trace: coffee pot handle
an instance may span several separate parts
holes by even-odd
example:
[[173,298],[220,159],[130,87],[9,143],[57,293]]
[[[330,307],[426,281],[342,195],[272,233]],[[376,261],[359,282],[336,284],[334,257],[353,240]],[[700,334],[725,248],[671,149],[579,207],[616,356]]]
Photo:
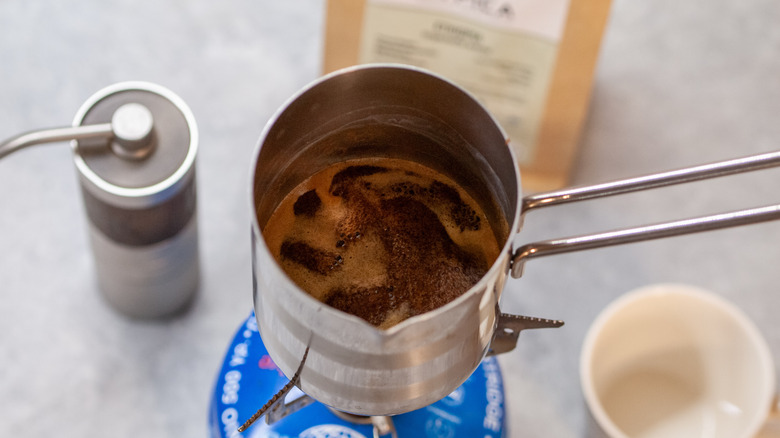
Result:
[[[623,229],[588,235],[541,241],[523,245],[514,252],[511,261],[512,276],[518,278],[522,276],[525,261],[531,258],[642,241],[685,234],[751,224],[780,219],[780,204],[676,221]],[[780,166],[780,151],[772,152],[632,178],[593,185],[570,188],[527,196],[522,200],[521,217],[529,211],[545,207],[690,182],[757,170]]]

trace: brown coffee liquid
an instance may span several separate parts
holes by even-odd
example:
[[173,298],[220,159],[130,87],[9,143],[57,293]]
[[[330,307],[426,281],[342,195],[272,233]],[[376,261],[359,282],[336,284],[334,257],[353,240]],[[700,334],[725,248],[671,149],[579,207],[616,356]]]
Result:
[[433,310],[455,299],[476,283],[487,271],[499,254],[500,245],[480,206],[450,179],[431,169],[411,161],[382,158],[373,158],[342,162],[312,176],[289,193],[276,209],[262,232],[271,252],[284,270],[296,284],[322,302],[362,318],[379,328],[387,328],[409,317]]

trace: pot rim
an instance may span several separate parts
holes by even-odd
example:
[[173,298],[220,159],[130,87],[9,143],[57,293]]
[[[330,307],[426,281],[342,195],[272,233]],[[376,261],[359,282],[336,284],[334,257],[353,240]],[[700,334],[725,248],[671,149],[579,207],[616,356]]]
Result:
[[[361,325],[381,337],[390,338],[423,321],[433,319],[462,303],[486,288],[491,280],[500,274],[499,270],[509,271],[515,236],[520,226],[522,191],[520,169],[508,136],[491,112],[486,109],[472,93],[443,76],[420,67],[393,63],[373,63],[352,66],[333,71],[314,80],[298,90],[281,105],[267,121],[255,146],[250,170],[252,176],[249,191],[249,198],[251,209],[251,228],[261,250],[269,254],[271,253],[260,229],[257,215],[255,199],[255,176],[262,147],[272,128],[292,103],[311,90],[330,79],[355,71],[378,69],[397,69],[421,73],[435,78],[454,87],[469,97],[492,121],[494,126],[505,140],[507,152],[511,158],[515,179],[517,197],[513,217],[507,219],[507,236],[498,256],[491,266],[478,282],[458,297],[444,305],[431,311],[408,318],[393,326],[386,329],[380,329],[361,318],[334,308],[323,303],[307,293],[294,283],[273,257],[275,270],[282,274],[284,283],[306,296],[302,298],[313,305],[321,305],[330,316]],[[501,291],[492,292],[500,295]]]

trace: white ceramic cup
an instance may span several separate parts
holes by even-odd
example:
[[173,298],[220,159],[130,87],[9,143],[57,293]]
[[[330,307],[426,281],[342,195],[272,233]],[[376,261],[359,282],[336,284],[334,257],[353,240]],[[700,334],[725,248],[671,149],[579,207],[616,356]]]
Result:
[[677,284],[659,284],[629,292],[606,307],[593,323],[584,341],[580,364],[581,382],[585,400],[596,422],[607,436],[614,438],[755,438],[772,415],[773,398],[776,394],[774,365],[768,345],[757,328],[737,307],[712,293],[694,287]]

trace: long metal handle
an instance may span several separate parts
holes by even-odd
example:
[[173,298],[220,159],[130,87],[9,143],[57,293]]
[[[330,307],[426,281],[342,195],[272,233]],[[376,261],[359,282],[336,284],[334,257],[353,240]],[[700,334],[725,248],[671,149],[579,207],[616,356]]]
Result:
[[521,215],[533,209],[550,206],[632,192],[690,182],[780,166],[780,151],[767,153],[696,166],[593,185],[570,188],[527,196],[522,200]]
[[100,138],[111,139],[114,135],[111,123],[102,123],[104,124],[87,125],[72,127],[53,128],[29,132],[17,136],[0,143],[0,160],[7,155],[23,148],[39,144],[73,140]]
[[[512,276],[516,278],[522,277],[525,261],[530,258],[655,239],[660,238],[763,222],[780,219],[780,205],[769,206],[677,221],[611,231],[595,234],[543,241],[524,245],[517,249],[512,258]],[[670,171],[589,186],[579,187],[529,196],[523,199],[521,214],[543,207],[649,189],[773,167],[780,166],[780,151]]]

